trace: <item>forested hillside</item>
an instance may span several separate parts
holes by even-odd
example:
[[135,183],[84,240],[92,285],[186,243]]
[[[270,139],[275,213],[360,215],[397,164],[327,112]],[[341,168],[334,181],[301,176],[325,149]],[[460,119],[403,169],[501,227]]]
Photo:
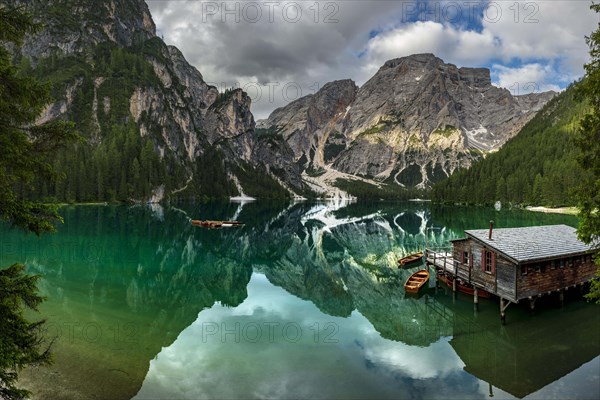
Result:
[[448,179],[434,186],[432,194],[434,201],[442,202],[483,204],[498,201],[532,205],[558,206],[563,205],[576,205],[573,189],[580,184],[583,172],[577,162],[577,151],[574,141],[580,120],[590,107],[578,99],[575,92],[576,84],[572,84],[562,93],[549,102],[520,132],[517,136],[509,141],[498,151],[477,162],[469,169],[459,171]]
[[[143,57],[143,50],[138,54],[112,46],[100,45],[92,56],[93,64],[85,62],[83,58],[74,56],[62,57],[53,56],[41,59],[33,69],[28,58],[23,56],[20,63],[20,74],[33,75],[51,85],[54,97],[59,98],[73,82],[80,81],[79,85],[71,94],[71,107],[67,108],[64,118],[74,121],[86,140],[60,153],[51,161],[63,177],[49,186],[44,180],[35,185],[39,192],[33,193],[34,197],[46,198],[51,197],[64,201],[123,200],[134,196],[148,197],[153,189],[168,177],[175,182],[184,180],[179,170],[166,174],[165,162],[159,158],[150,137],[141,138],[135,122],[124,123],[129,115],[129,92],[140,82],[151,84],[160,84],[151,66]],[[94,75],[104,76],[102,87],[94,80]],[[97,105],[99,99],[110,99],[110,103]],[[100,89],[96,92],[95,85]]]
[[[135,47],[124,49],[106,44],[97,45],[94,54],[88,54],[87,60],[75,56],[43,58],[34,69],[26,56],[21,59],[19,71],[24,75],[33,75],[49,84],[56,98],[69,89],[72,82],[78,82],[77,88],[71,92],[71,103],[62,117],[76,122],[84,141],[58,153],[50,162],[62,177],[49,185],[46,181],[40,180],[32,197],[38,199],[51,199],[70,202],[111,201],[124,201],[150,198],[162,184],[164,194],[175,192],[169,197],[200,198],[219,198],[239,195],[238,189],[231,179],[232,173],[236,174],[246,193],[260,197],[285,197],[287,192],[265,172],[257,173],[258,166],[238,166],[239,161],[228,162],[222,150],[204,142],[204,154],[190,163],[183,157],[167,149],[159,157],[151,135],[141,135],[138,125],[131,117],[130,96],[138,85],[160,87],[161,83],[147,57],[161,57],[160,49],[163,45],[156,37]],[[143,111],[138,119],[151,132],[160,132],[161,128]],[[231,101],[232,91],[218,95],[210,110],[215,110]],[[157,134],[158,147],[166,148],[165,138]]]
[[73,121],[82,138],[79,143],[47,160],[63,178],[55,182],[39,179],[27,197],[36,200],[54,200],[71,202],[106,201],[160,201],[166,199],[218,198],[241,195],[260,197],[284,197],[304,191],[298,167],[294,165],[290,149],[283,143],[269,143],[255,134],[250,96],[238,89],[222,93],[205,82],[201,73],[188,63],[177,48],[167,45],[158,37],[148,8],[143,0],[92,3],[84,0],[58,0],[51,2],[32,0],[10,0],[8,4],[25,9],[40,23],[40,31],[28,36],[23,44],[9,49],[20,76],[32,76],[46,83],[51,90],[52,102],[43,112],[36,124],[57,120]]

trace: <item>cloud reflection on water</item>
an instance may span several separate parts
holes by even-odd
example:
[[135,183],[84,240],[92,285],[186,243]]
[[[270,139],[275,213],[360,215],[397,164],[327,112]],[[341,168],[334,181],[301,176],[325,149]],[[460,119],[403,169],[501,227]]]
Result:
[[[176,341],[151,361],[149,372],[136,398],[243,398],[247,397],[294,398],[398,398],[401,394],[414,393],[420,398],[446,398],[451,392],[458,396],[466,385],[475,388],[478,382],[475,378],[462,372],[464,364],[448,344],[449,338],[442,338],[427,348],[407,345],[382,338],[369,321],[355,310],[349,318],[336,318],[321,313],[311,302],[298,299],[268,282],[264,275],[255,273],[248,286],[248,298],[236,308],[228,308],[217,305],[200,313],[197,320],[180,334]],[[326,334],[334,331],[323,332],[315,341],[315,324],[322,328],[329,323],[336,324],[339,330],[329,338],[338,343],[324,343]],[[283,334],[283,327],[290,323],[299,325],[302,330],[301,338],[295,343]],[[249,324],[256,324],[262,328],[262,338],[255,344],[256,330],[245,336],[243,332]],[[274,342],[268,336],[268,324],[274,327]],[[208,335],[204,330],[210,328],[218,327],[219,333]],[[423,384],[422,380],[438,380],[437,385]],[[234,333],[236,323],[240,324],[238,338]],[[230,332],[223,337],[222,332],[225,328]]]

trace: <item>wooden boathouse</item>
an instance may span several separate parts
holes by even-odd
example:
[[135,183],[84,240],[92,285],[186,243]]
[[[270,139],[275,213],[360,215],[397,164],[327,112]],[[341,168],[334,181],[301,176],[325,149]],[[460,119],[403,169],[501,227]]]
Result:
[[559,292],[562,300],[564,291],[586,283],[595,276],[596,267],[592,259],[593,248],[577,239],[576,229],[565,225],[538,226],[530,227],[493,229],[493,221],[491,221],[489,230],[467,230],[465,239],[452,240],[452,253],[440,253],[427,249],[427,265],[435,266],[438,275],[447,275],[453,278],[454,285],[458,281],[473,287],[474,303],[478,304],[478,291],[483,290],[499,297],[501,318],[504,323],[506,307],[528,298],[532,310],[538,297],[555,292]]

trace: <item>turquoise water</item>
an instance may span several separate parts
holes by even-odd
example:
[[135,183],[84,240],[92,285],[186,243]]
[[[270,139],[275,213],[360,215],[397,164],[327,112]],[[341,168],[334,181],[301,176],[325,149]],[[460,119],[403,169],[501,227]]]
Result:
[[[39,398],[368,398],[455,399],[494,397],[496,398],[600,398],[600,307],[583,302],[577,293],[569,293],[564,309],[553,295],[539,301],[536,315],[530,315],[525,304],[509,306],[506,326],[500,325],[497,300],[482,300],[477,314],[468,295],[454,297],[448,289],[432,287],[419,297],[404,295],[402,283],[415,269],[397,270],[397,258],[426,246],[445,247],[450,239],[461,237],[464,229],[486,227],[491,218],[497,227],[562,223],[577,226],[575,217],[482,208],[434,207],[427,203],[373,204],[281,204],[256,202],[244,205],[225,204],[167,207],[130,207],[92,206],[64,207],[65,223],[56,234],[39,238],[2,227],[0,266],[24,260],[30,272],[43,275],[39,288],[47,298],[37,317],[47,319],[47,337],[55,338],[53,367],[25,370],[21,382]],[[247,224],[241,228],[210,230],[191,227],[189,219],[239,219]]]

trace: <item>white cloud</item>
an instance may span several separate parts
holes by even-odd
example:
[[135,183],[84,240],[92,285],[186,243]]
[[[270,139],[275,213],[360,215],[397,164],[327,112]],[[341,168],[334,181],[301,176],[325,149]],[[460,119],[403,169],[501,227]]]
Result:
[[[514,68],[510,71],[495,67],[497,74],[512,79],[516,73],[531,73],[533,67],[524,68],[530,64],[543,65],[545,87],[563,86],[583,75],[582,65],[586,62],[588,49],[584,37],[597,27],[598,15],[588,9],[591,2],[583,1],[489,2],[482,22],[465,18],[456,22],[454,4],[463,5],[462,16],[468,16],[471,10],[463,7],[468,3],[437,1],[402,2],[386,1],[320,1],[317,8],[314,2],[277,2],[271,13],[265,2],[257,1],[262,14],[256,23],[251,22],[256,14],[249,9],[238,8],[238,15],[225,13],[225,6],[229,10],[245,6],[243,2],[167,1],[150,1],[149,5],[158,28],[167,43],[176,45],[191,63],[199,69],[207,81],[217,84],[221,89],[236,84],[243,86],[253,82],[259,82],[261,98],[253,103],[253,111],[258,118],[266,117],[269,112],[295,98],[293,89],[285,97],[283,88],[288,84],[299,86],[303,95],[312,93],[329,81],[350,78],[362,85],[386,60],[416,53],[432,52],[444,60],[462,66],[478,67],[495,65]],[[295,6],[289,4],[301,4],[303,17],[293,23]],[[545,70],[547,65],[552,66],[552,71]]]
[[468,66],[473,65],[479,65],[494,56],[495,49],[493,36],[487,32],[479,33],[472,31],[462,31],[438,22],[428,21],[407,24],[377,36],[368,43],[367,51],[370,67],[380,66],[389,59],[406,56],[417,53],[432,53],[446,61]]
[[[563,86],[583,75],[583,64],[588,61],[587,47],[584,37],[598,25],[598,15],[589,10],[589,3],[585,1],[563,2],[548,1],[544,2],[491,2],[485,11],[481,31],[453,27],[443,21],[417,22],[399,25],[373,38],[367,43],[365,53],[369,62],[365,68],[371,72],[388,59],[418,53],[431,52],[448,62],[463,66],[483,66],[495,61],[491,72],[498,77],[496,84],[521,94],[533,91],[560,90],[559,82]],[[499,63],[514,64],[516,59],[519,67],[508,67]]]
[[527,62],[543,59],[556,62],[555,68],[558,78],[565,84],[583,75],[583,64],[589,60],[588,53],[588,48],[584,38],[597,28],[600,19],[598,15],[589,9],[591,1],[552,1],[530,2],[520,1],[517,13],[516,2],[501,2],[497,3],[501,8],[503,17],[497,22],[484,21],[484,30],[489,32],[501,42],[497,57],[504,62],[508,62],[513,59],[519,59]]
[[499,56],[507,61],[513,58],[517,57],[527,60],[535,58],[553,58],[569,56],[576,57],[581,64],[587,57],[587,46],[584,40],[585,35],[589,34],[596,26],[598,22],[598,15],[589,9],[591,2],[585,1],[544,1],[538,2],[522,1],[512,2],[495,2],[493,7],[499,10],[501,17],[496,21],[489,19],[484,19],[484,30],[489,32],[499,39],[501,43]]
[[[277,106],[283,105],[295,98],[283,95],[285,84],[292,84],[301,87],[302,95],[310,94],[329,81],[342,78],[355,77],[357,68],[356,52],[361,49],[371,29],[388,24],[397,5],[392,2],[341,2],[321,1],[316,8],[314,2],[278,2],[271,13],[265,2],[257,2],[261,6],[262,17],[255,23],[251,23],[240,8],[239,22],[235,22],[235,17],[224,13],[225,9],[231,10],[240,2],[162,1],[151,1],[149,5],[157,26],[165,41],[178,47],[190,62],[199,69],[207,81],[216,84],[221,89],[236,84],[242,87],[253,82],[258,82],[262,91],[261,100],[253,106],[254,113],[263,118]],[[293,22],[293,9],[286,6],[302,5],[302,16],[297,22]],[[208,13],[211,3],[217,6],[216,14]],[[270,87],[275,88],[270,97]]]
[[494,83],[498,86],[510,90],[513,95],[518,95],[541,92],[550,90],[559,91],[562,89],[553,82],[555,79],[555,71],[551,65],[542,65],[538,63],[534,63],[515,68],[506,67],[501,65],[494,65],[491,72],[499,77]]

